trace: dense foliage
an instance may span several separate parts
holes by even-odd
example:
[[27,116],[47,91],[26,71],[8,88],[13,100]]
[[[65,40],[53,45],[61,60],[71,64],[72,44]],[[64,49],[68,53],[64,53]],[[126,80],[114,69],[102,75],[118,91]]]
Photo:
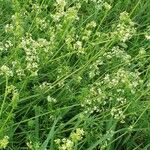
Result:
[[15,150],[22,150],[26,149],[37,150],[132,150],[150,150],[150,4],[149,0],[0,0],[0,104],[0,149]]

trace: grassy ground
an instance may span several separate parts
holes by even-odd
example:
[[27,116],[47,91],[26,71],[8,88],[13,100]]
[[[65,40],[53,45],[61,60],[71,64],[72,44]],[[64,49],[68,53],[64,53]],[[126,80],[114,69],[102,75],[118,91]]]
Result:
[[0,149],[13,150],[23,150],[27,149],[36,150],[140,150],[150,150],[150,12],[150,4],[149,0],[0,0]]

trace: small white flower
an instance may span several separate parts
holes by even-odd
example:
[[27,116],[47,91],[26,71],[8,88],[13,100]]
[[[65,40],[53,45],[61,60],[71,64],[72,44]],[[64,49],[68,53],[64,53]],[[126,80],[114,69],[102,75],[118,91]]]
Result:
[[5,28],[4,26],[5,30],[6,33],[11,32],[13,31],[14,27],[12,24],[6,24]]
[[148,40],[150,40],[150,35],[145,35],[145,38]]
[[0,75],[4,75],[12,77],[13,75],[13,73],[10,69],[10,68],[5,65],[3,65],[0,69]]
[[6,149],[7,146],[9,142],[9,137],[8,136],[4,136],[4,138],[0,140],[0,149]]
[[106,2],[103,4],[106,10],[110,10],[112,6]]
[[56,99],[50,96],[47,96],[47,101],[51,103],[56,103],[58,101]]
[[146,54],[146,50],[144,48],[140,48],[139,53],[139,55],[143,55]]

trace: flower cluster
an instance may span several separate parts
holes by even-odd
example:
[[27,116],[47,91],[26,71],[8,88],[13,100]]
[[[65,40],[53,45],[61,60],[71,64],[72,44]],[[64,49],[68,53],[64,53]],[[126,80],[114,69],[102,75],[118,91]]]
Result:
[[103,5],[106,10],[109,10],[113,7],[111,5],[106,2],[103,4]]
[[69,6],[66,10],[65,8],[67,4],[65,0],[58,0],[58,2],[57,0],[55,4],[56,10],[56,12],[50,16],[53,18],[54,22],[58,22],[63,18],[64,18],[63,22],[66,26],[68,23],[72,23],[72,22],[79,19],[78,14],[77,14],[80,7],[80,6],[79,2],[76,6],[70,7]]
[[40,149],[40,147],[39,143],[35,142],[34,143],[31,141],[30,141],[26,143],[27,147],[32,150],[35,149],[36,150]]
[[132,21],[130,18],[128,13],[126,12],[122,12],[120,15],[119,25],[118,23],[117,27],[115,27],[116,29],[113,33],[112,31],[112,36],[117,38],[118,40],[122,42],[126,42],[128,40],[132,38],[132,37],[136,32],[136,28],[134,26],[135,23],[133,22]]
[[135,95],[139,90],[140,89],[138,89],[143,82],[140,77],[139,71],[138,73],[137,71],[133,72],[129,71],[123,68],[120,68],[115,72],[111,74],[107,74],[98,82],[93,83],[95,84],[90,85],[89,92],[84,100],[81,101],[81,105],[84,109],[85,107],[85,113],[89,113],[100,112],[107,110],[109,105],[109,110],[111,105],[112,108],[111,113],[114,117],[114,118],[120,120],[122,123],[125,116],[124,117],[123,112],[122,108],[119,107],[122,106],[123,106],[129,102]]
[[80,7],[80,5],[79,5],[77,6],[76,6],[68,8],[69,9],[65,12],[64,19],[64,23],[68,23],[72,22],[76,20],[79,20],[78,14],[78,10]]
[[66,5],[66,1],[64,0],[57,0],[55,4],[54,4],[56,8],[56,12],[53,14],[51,14],[51,16],[55,22],[59,22],[61,18],[65,15],[64,9]]
[[96,9],[98,10],[102,10],[104,7],[106,10],[110,10],[112,6],[107,2],[103,0],[83,0],[87,3],[89,3],[89,2],[93,3]]
[[24,70],[22,68],[18,68],[16,71],[17,76],[21,79],[21,78],[25,76]]
[[58,149],[61,150],[73,150],[75,145],[78,141],[81,141],[84,135],[84,133],[83,129],[77,128],[76,131],[71,133],[69,139],[63,138],[62,140],[60,139],[56,139],[55,142],[58,146]]
[[22,23],[22,17],[23,17],[21,13],[16,12],[16,13],[13,14],[11,18],[12,20],[12,24],[14,28],[13,30],[15,31],[13,33],[16,37],[21,38],[24,31]]
[[81,29],[83,30],[82,33],[82,40],[87,41],[90,39],[92,32],[95,28],[96,26],[96,22],[94,21],[90,21],[92,22],[87,23],[85,28]]
[[[49,49],[51,45],[51,43],[45,39],[43,38],[38,38],[36,42],[37,46],[36,44],[37,48],[41,49],[46,53],[51,53],[49,50]],[[51,38],[51,40],[52,40],[52,39]]]
[[74,49],[77,50],[77,54],[84,54],[85,53],[82,42],[81,41],[77,41],[74,45]]
[[109,52],[105,52],[103,55],[103,59],[105,60],[109,60],[110,62],[114,63],[114,60],[117,61],[121,60],[120,61],[120,63],[122,63],[130,65],[131,63],[131,56],[128,54],[127,53],[124,49],[119,47],[120,46],[116,46],[112,48]]
[[56,99],[50,96],[47,96],[47,101],[50,103],[56,103],[58,101]]
[[77,127],[76,132],[72,132],[70,136],[71,140],[74,142],[76,142],[82,140],[82,139],[84,135],[84,130],[79,128],[78,129]]
[[38,70],[38,66],[39,58],[37,53],[37,49],[38,45],[36,41],[32,39],[32,37],[30,36],[28,37],[22,38],[22,41],[21,45],[22,43],[22,48],[23,48],[26,54],[26,60],[27,64],[26,69],[32,73],[32,75],[37,75]]
[[59,145],[58,149],[61,150],[72,150],[73,148],[74,143],[70,140],[68,139],[64,138],[61,140],[59,139],[55,140],[55,143]]
[[109,63],[110,66],[115,65],[119,63],[119,64],[123,64],[129,66],[131,65],[131,60],[132,60],[130,55],[125,51],[125,49],[118,47],[120,46],[116,46],[111,49],[105,50],[105,52],[101,55],[103,56],[98,57],[89,67],[89,75],[90,79],[94,78],[94,77],[99,75],[101,72],[101,68],[107,67]]
[[139,50],[139,54],[140,56],[144,56],[146,53],[146,52],[145,48],[141,47]]
[[11,41],[9,40],[5,40],[7,41],[3,44],[1,41],[0,46],[0,52],[5,52],[9,51],[9,49],[13,47],[13,45]]
[[42,38],[38,38],[38,40],[37,41],[33,40],[34,39],[30,36],[32,35],[29,35],[24,38],[22,38],[22,47],[24,50],[26,54],[26,59],[27,65],[26,69],[32,73],[32,75],[37,75],[39,64],[38,65],[39,61],[38,52],[40,53],[40,50],[42,50],[47,53],[49,52],[49,44],[50,44],[47,40]]
[[45,19],[43,17],[42,19],[38,17],[36,19],[36,24],[37,28],[38,28],[42,31],[46,29],[48,25]]
[[89,72],[89,78],[91,79],[95,77],[97,75],[99,75],[100,71],[99,67],[102,65],[103,65],[104,62],[103,61],[102,57],[99,57],[96,61],[91,64],[89,68],[90,69]]
[[25,77],[25,73],[24,70],[19,62],[15,61],[12,61],[12,66],[15,71],[16,74],[21,81],[22,77]]
[[9,137],[8,136],[4,136],[4,138],[0,140],[0,149],[6,149],[7,146],[9,142]]
[[6,91],[7,89],[7,96],[9,94],[13,95],[12,96],[11,100],[13,105],[11,106],[16,107],[17,105],[17,103],[19,99],[19,92],[17,88],[13,85],[9,85],[9,87],[8,85]]
[[51,83],[46,82],[42,82],[39,86],[40,89],[44,91],[45,90],[51,87]]
[[5,27],[5,32],[8,33],[9,33],[13,32],[14,28],[15,27],[11,24],[6,24]]
[[111,115],[117,120],[121,120],[121,123],[124,123],[125,116],[122,110],[122,109],[119,108],[117,109],[113,107],[111,110]]
[[2,67],[1,65],[0,71],[0,75],[5,75],[9,77],[12,77],[13,75],[13,73],[11,69],[5,65],[3,65]]
[[100,9],[101,10],[103,6],[103,0],[89,0],[94,3],[95,7],[95,8],[99,10]]
[[146,39],[149,40],[150,40],[150,26],[148,26],[147,29],[145,36]]
[[66,5],[67,4],[65,0],[56,0],[56,2],[55,6],[59,6],[60,7],[59,10],[64,10],[64,8]]
[[101,150],[105,150],[111,140],[114,135],[114,131],[113,130],[109,130],[103,135],[101,135],[101,137],[105,137],[105,140],[102,140],[102,141],[99,146]]

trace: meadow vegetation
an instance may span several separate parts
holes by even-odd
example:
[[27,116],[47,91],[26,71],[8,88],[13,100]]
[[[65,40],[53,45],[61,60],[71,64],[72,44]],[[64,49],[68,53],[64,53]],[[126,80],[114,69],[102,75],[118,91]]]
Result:
[[113,150],[150,150],[150,0],[0,0],[0,149],[13,150]]

